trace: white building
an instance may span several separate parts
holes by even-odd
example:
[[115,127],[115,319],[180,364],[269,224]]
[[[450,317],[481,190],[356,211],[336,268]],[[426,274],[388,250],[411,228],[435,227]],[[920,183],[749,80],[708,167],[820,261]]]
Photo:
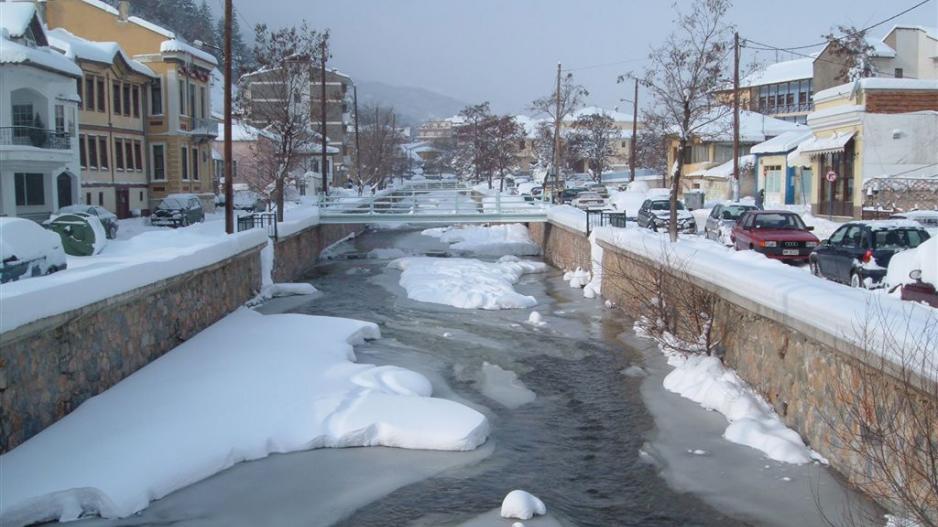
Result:
[[45,30],[32,3],[0,3],[0,216],[18,216],[41,220],[60,207],[79,202],[80,179],[79,156],[77,145],[77,104],[79,100],[76,87],[82,73],[75,63],[49,48]]

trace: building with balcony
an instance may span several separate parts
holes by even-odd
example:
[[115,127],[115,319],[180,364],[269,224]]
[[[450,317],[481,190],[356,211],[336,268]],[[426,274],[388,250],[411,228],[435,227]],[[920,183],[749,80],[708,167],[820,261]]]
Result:
[[50,48],[46,32],[33,3],[0,3],[0,126],[0,216],[17,216],[42,221],[60,207],[77,203],[79,199],[80,178],[79,155],[76,138],[78,129],[77,106],[79,99],[76,87],[83,74],[75,63]]
[[[147,166],[142,169],[149,177],[148,208],[152,208],[166,195],[172,193],[192,193],[198,195],[207,211],[214,207],[212,144],[218,125],[211,113],[211,71],[218,64],[213,56],[185,42],[169,30],[129,14],[129,0],[120,0],[118,9],[98,0],[48,0],[44,2],[46,21],[49,27],[66,29],[70,34],[86,39],[116,43],[129,58],[149,68],[155,75],[151,82],[140,85],[140,116],[144,120],[145,140],[141,160],[146,159]],[[114,78],[95,78],[91,94],[85,81],[82,94],[86,102],[93,94],[96,112],[102,97],[101,106],[107,107],[108,100],[116,108]],[[124,83],[120,80],[120,105],[124,111]],[[137,170],[134,138],[130,137],[135,171]],[[133,120],[133,81],[129,85],[132,106],[129,120]],[[89,145],[86,141],[86,163],[91,163]],[[126,143],[122,143],[125,154],[124,162],[126,167]]]
[[145,100],[149,87],[158,77],[149,67],[133,59],[116,42],[93,42],[74,35],[61,27],[49,31],[50,45],[75,61],[81,69],[83,77],[78,86],[80,96],[78,145],[80,156],[82,189],[81,198],[85,204],[103,206],[121,218],[131,217],[133,211],[143,213],[149,209],[149,158],[147,154]]

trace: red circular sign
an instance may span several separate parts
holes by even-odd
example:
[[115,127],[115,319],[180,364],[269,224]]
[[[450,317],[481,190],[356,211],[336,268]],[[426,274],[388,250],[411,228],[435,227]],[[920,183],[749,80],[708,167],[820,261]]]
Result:
[[826,174],[826,177],[827,181],[832,183],[836,181],[838,176],[837,173],[832,170]]

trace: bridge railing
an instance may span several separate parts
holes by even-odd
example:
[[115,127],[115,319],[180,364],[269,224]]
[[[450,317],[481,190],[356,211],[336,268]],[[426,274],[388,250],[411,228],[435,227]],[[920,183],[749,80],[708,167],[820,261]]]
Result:
[[498,194],[475,199],[471,190],[465,189],[456,190],[442,194],[430,194],[410,188],[410,192],[397,192],[393,194],[374,196],[325,196],[320,198],[320,215],[327,215],[437,215],[526,215],[542,213],[546,210],[544,204],[538,201],[527,201],[523,196],[511,196]]

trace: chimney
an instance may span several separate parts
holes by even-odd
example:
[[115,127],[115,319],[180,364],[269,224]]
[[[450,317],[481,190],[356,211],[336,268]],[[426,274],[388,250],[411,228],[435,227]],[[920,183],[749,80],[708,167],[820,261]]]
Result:
[[130,15],[130,0],[120,0],[118,5],[119,15],[119,19],[122,21],[126,21]]

